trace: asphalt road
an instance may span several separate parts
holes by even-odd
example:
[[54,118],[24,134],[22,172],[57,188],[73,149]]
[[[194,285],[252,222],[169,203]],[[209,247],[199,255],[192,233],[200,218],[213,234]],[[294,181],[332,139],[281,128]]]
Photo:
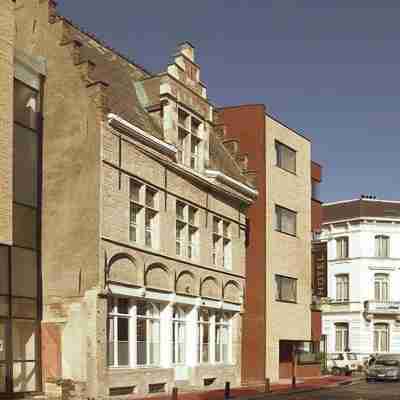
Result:
[[303,393],[285,395],[271,396],[265,397],[265,400],[342,400],[346,399],[353,400],[400,400],[400,382],[391,383],[393,382],[383,382],[369,383],[363,382],[353,385],[341,386],[325,390]]

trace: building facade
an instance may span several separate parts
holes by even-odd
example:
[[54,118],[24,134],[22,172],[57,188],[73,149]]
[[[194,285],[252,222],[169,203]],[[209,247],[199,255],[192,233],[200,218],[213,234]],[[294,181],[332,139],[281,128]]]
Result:
[[35,391],[80,398],[103,398],[133,394],[140,396],[170,391],[174,386],[187,389],[222,387],[227,380],[236,385],[241,383],[243,301],[246,285],[246,243],[249,239],[245,213],[258,194],[249,171],[233,156],[216,123],[218,113],[208,99],[191,43],[183,43],[165,72],[155,75],[111,49],[57,13],[55,3],[50,0],[0,0],[0,135],[3,146],[0,155],[0,257],[0,397]]
[[400,251],[396,244],[400,242],[400,202],[379,200],[367,197],[359,199],[323,204],[323,227],[320,238],[327,243],[328,253],[328,298],[323,307],[323,332],[327,338],[327,349],[328,353],[350,351],[365,356],[375,353],[400,352],[400,295],[397,289],[400,276],[399,264],[400,258]]
[[246,293],[243,333],[242,380],[244,384],[261,384],[268,378],[272,381],[292,376],[294,359],[298,355],[297,376],[316,375],[320,374],[320,362],[314,354],[319,352],[320,328],[320,312],[312,307],[312,268],[311,261],[312,231],[318,231],[320,227],[321,204],[317,196],[317,188],[321,179],[321,167],[311,161],[311,141],[269,115],[263,105],[248,105],[221,109],[221,122],[225,125],[225,142],[234,150],[239,149],[249,157],[236,154],[257,177],[258,198],[249,210],[251,240],[247,250],[246,276],[249,289]]

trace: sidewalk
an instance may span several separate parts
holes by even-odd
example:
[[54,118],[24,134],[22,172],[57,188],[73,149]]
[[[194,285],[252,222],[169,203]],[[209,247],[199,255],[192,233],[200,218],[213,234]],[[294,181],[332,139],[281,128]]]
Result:
[[[230,398],[240,398],[244,399],[255,398],[272,394],[302,392],[328,388],[352,383],[361,380],[361,378],[357,376],[353,377],[339,376],[332,376],[326,376],[307,378],[303,378],[296,384],[296,389],[292,389],[290,380],[285,380],[271,385],[271,392],[267,393],[264,392],[264,387],[249,388],[249,387],[231,388],[230,394]],[[183,392],[178,392],[178,400],[223,400],[224,396],[224,389],[218,389],[218,390]],[[152,396],[151,398],[155,400],[171,400],[171,395],[164,395],[160,396]],[[145,400],[132,396],[131,400]]]

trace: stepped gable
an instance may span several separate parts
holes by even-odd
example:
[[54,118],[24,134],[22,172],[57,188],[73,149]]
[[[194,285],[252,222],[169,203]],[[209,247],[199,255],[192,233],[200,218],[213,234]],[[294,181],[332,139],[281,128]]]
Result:
[[[109,112],[114,113],[129,122],[161,140],[165,140],[160,113],[164,99],[161,93],[163,83],[166,76],[171,77],[169,69],[165,72],[157,75],[153,75],[137,64],[100,41],[94,34],[85,31],[66,18],[54,12],[55,2],[50,0],[50,23],[62,22],[65,31],[62,45],[72,44],[73,49],[72,53],[74,64],[81,68],[89,84],[96,82],[103,82],[107,84],[107,107]],[[176,55],[176,60],[180,58],[180,62],[171,65],[176,68],[174,79],[197,95],[201,99],[208,103],[210,108],[209,151],[210,155],[207,168],[215,169],[247,185],[253,186],[253,180],[245,169],[247,155],[239,154],[238,143],[233,146],[228,141],[224,141],[224,127],[218,123],[218,113],[207,99],[206,86],[199,80],[200,68],[186,51],[192,47],[189,43],[184,52]],[[202,108],[202,113],[206,114],[207,108]],[[185,67],[181,68],[183,59]]]

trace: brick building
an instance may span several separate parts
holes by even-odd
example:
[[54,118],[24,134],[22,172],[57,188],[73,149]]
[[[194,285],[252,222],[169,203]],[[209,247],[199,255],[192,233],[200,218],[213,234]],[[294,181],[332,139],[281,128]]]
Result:
[[313,285],[312,260],[312,232],[319,231],[321,224],[321,203],[318,198],[318,186],[321,180],[321,166],[311,161],[311,142],[305,137],[282,123],[268,114],[264,105],[245,105],[220,109],[220,122],[225,125],[226,143],[246,154],[247,169],[256,175],[259,196],[249,210],[251,240],[247,249],[246,268],[247,287],[243,323],[242,383],[247,385],[264,383],[267,377],[272,381],[292,376],[294,350],[297,358],[297,376],[314,376],[320,374],[319,345],[321,330],[321,314],[312,300],[317,288]]
[[223,138],[223,128],[215,124],[217,112],[208,100],[191,44],[184,42],[164,73],[155,75],[117,53],[57,14],[53,0],[0,0],[0,194],[0,396],[30,392],[60,393],[60,383],[66,397],[104,398],[110,395],[144,394],[168,391],[174,386],[185,388],[221,387],[226,380],[237,386],[241,379],[241,330],[245,282],[246,210],[258,196],[242,158]]

